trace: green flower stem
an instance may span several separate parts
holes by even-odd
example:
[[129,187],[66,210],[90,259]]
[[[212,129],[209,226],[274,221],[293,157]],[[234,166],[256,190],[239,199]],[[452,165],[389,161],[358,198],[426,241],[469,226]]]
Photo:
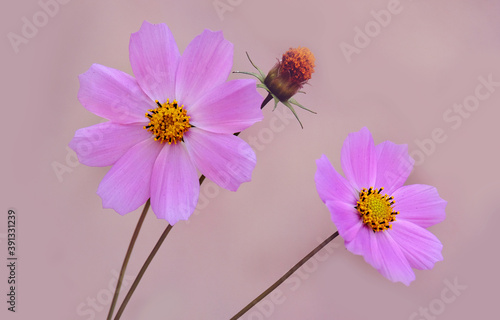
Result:
[[278,280],[265,291],[252,301],[245,307],[229,320],[234,320],[238,319],[243,315],[255,305],[263,299],[280,285],[312,257],[330,242],[334,239],[339,235],[338,231],[337,231],[320,244],[313,250],[295,265]]
[[134,246],[139,233],[147,213],[150,206],[150,199],[148,199],[145,205],[142,213],[137,224],[129,244],[129,246],[124,259],[120,272],[113,298],[107,318],[107,320],[111,320],[121,287],[126,269]]
[[[119,320],[124,310],[136,288],[153,259],[165,239],[169,233],[173,226],[169,224],[160,237],[152,251],[145,262],[133,283],[119,309],[114,319],[115,320]],[[268,94],[261,105],[261,110],[272,98],[271,94]],[[200,186],[205,179],[205,175],[201,175],[199,181]],[[108,315],[108,320],[111,320],[112,309],[110,309],[110,315]],[[233,134],[237,137],[241,132]],[[114,297],[113,302],[116,303],[115,299]],[[114,303],[111,307],[114,308]],[[116,297],[117,295],[116,291],[115,293]],[[149,199],[148,202],[149,205]]]

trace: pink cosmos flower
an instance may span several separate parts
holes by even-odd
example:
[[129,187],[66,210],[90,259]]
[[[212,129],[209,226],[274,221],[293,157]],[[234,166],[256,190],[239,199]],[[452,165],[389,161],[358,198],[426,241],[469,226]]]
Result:
[[372,136],[366,127],[357,132],[349,134],[344,143],[341,153],[341,166],[346,178],[342,177],[333,167],[325,155],[317,160],[316,184],[319,195],[330,211],[332,219],[344,241],[347,249],[355,254],[360,255],[384,276],[394,282],[399,281],[407,285],[416,278],[412,269],[431,269],[437,261],[442,261],[442,243],[431,233],[426,228],[444,220],[447,202],[440,198],[435,187],[424,185],[413,185],[403,186],[413,167],[414,161],[409,155],[407,145],[399,145],[386,141],[375,146]]
[[256,82],[250,79],[226,81],[232,67],[233,45],[223,38],[222,32],[214,32],[206,30],[189,44],[181,57],[171,30],[164,24],[153,25],[145,21],[139,31],[131,35],[129,49],[131,65],[135,78],[121,71],[95,64],[86,72],[79,76],[80,83],[79,100],[86,109],[110,121],[78,130],[69,145],[77,154],[80,162],[89,166],[113,166],[100,183],[97,193],[102,199],[104,208],[111,208],[123,215],[136,209],[151,198],[151,206],[157,217],[165,219],[171,224],[187,219],[195,209],[199,193],[198,170],[220,186],[235,192],[241,183],[249,181],[256,162],[255,154],[248,144],[232,134],[247,128],[264,117],[259,106],[262,99],[256,90]]

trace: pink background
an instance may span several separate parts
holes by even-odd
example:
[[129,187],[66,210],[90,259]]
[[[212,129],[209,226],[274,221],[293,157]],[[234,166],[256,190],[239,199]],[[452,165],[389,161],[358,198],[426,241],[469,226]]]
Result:
[[[425,319],[420,308],[428,308],[429,319],[491,319],[498,311],[499,264],[497,231],[500,221],[498,205],[500,85],[479,92],[488,94],[471,113],[454,113],[453,105],[473,102],[480,77],[500,82],[500,2],[481,0],[401,0],[399,4],[387,0],[355,1],[270,1],[218,0],[232,9],[218,15],[212,0],[178,1],[131,1],[73,0],[62,6],[16,53],[7,36],[10,32],[22,35],[23,16],[30,20],[42,9],[37,0],[4,2],[0,20],[2,65],[1,185],[0,256],[6,257],[6,211],[14,207],[18,215],[18,313],[6,312],[7,267],[0,268],[1,319],[104,319],[109,305],[110,291],[141,209],[122,217],[110,209],[102,209],[96,188],[109,168],[93,168],[78,164],[66,148],[76,130],[103,121],[84,109],[77,100],[78,76],[95,62],[131,73],[128,57],[129,35],[138,30],[143,20],[169,25],[182,52],[191,39],[205,28],[224,31],[224,36],[234,44],[234,70],[253,71],[245,56],[245,50],[263,70],[268,70],[288,47],[308,46],[316,55],[317,69],[299,101],[318,112],[318,116],[299,111],[304,127],[303,131],[281,104],[273,114],[267,106],[264,120],[240,135],[249,142],[253,138],[258,161],[252,180],[234,193],[217,188],[208,180],[202,189],[203,202],[189,221],[176,224],[134,295],[122,319],[228,319],[336,229],[317,194],[314,182],[315,162],[324,152],[339,169],[341,145],[347,134],[367,125],[378,143],[387,140],[408,144],[418,164],[407,182],[435,185],[448,204],[446,221],[429,229],[444,243],[444,259],[431,271],[416,271],[417,280],[409,287],[389,282],[361,258],[346,251],[340,237],[269,298],[241,319],[332,319],[339,320],[378,319]],[[127,273],[126,290],[167,223],[148,213]],[[350,64],[340,49],[343,42],[353,46],[357,29],[371,28],[370,42],[350,56]],[[397,12],[381,27],[370,12],[389,8]],[[52,167],[63,164],[69,170],[59,178]],[[455,280],[461,287],[454,292],[446,288]],[[435,130],[442,133],[435,143],[430,140]]]

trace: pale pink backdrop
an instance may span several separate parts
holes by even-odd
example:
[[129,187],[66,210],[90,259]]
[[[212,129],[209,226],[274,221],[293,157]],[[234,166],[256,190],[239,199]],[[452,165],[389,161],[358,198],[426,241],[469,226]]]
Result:
[[[252,143],[259,159],[251,181],[234,193],[217,188],[209,181],[202,189],[203,202],[190,221],[176,224],[134,295],[122,319],[228,319],[336,229],[314,187],[315,160],[325,153],[338,168],[341,146],[347,134],[367,125],[377,143],[387,140],[408,144],[418,163],[408,182],[435,185],[448,204],[446,221],[430,229],[444,242],[443,259],[432,271],[416,271],[417,280],[409,287],[389,282],[360,258],[346,251],[340,237],[275,293],[241,319],[315,319],[350,320],[373,319],[491,319],[498,311],[499,268],[498,245],[499,140],[498,121],[500,114],[500,2],[482,0],[270,1],[258,0],[132,1],[72,0],[47,9],[53,15],[44,20],[38,0],[4,2],[1,15],[2,125],[0,248],[4,266],[7,253],[5,235],[8,208],[15,208],[18,215],[18,306],[15,314],[6,311],[7,267],[0,267],[1,319],[104,319],[109,306],[111,291],[129,240],[141,210],[123,216],[103,207],[95,189],[109,168],[91,168],[78,164],[66,147],[77,129],[103,121],[78,104],[78,76],[95,62],[131,73],[128,57],[129,35],[138,30],[143,20],[169,25],[181,50],[205,28],[224,31],[224,36],[234,44],[234,70],[253,71],[245,56],[245,50],[263,70],[268,70],[288,47],[308,46],[316,55],[317,69],[299,101],[318,112],[318,116],[299,111],[304,127],[303,131],[281,104],[273,114],[268,106],[264,120],[240,135]],[[127,272],[125,291],[167,223],[149,212]],[[9,40],[9,33],[21,35],[25,17],[32,22],[34,14],[40,26],[36,35],[15,47]],[[482,100],[474,98],[481,78],[493,81],[489,91],[485,86],[479,92]],[[465,102],[475,111],[456,113],[453,106]],[[341,47],[357,46],[354,53],[343,54]],[[67,169],[58,178],[54,167]],[[360,32],[372,34],[364,39]]]

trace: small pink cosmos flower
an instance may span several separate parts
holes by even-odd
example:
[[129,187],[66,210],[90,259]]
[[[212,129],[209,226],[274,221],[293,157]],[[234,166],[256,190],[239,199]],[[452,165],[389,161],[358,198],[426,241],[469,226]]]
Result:
[[255,154],[248,144],[232,134],[247,128],[264,117],[260,108],[261,97],[256,90],[256,82],[250,79],[226,81],[232,67],[233,45],[223,38],[222,32],[205,31],[191,42],[181,56],[171,31],[165,24],[154,25],[144,21],[139,31],[131,35],[129,49],[131,65],[135,78],[121,71],[95,64],[86,72],[79,76],[80,84],[78,99],[86,109],[110,121],[78,130],[69,145],[77,154],[80,162],[89,166],[113,166],[100,183],[97,193],[102,199],[104,208],[112,208],[122,215],[134,210],[151,198],[151,206],[157,217],[165,219],[171,224],[188,219],[194,210],[199,196],[198,170],[220,186],[235,192],[241,183],[249,181],[256,162]]
[[316,184],[319,195],[330,211],[332,219],[344,241],[347,249],[355,254],[360,255],[384,276],[394,282],[400,281],[407,286],[416,278],[412,269],[431,269],[437,261],[443,260],[441,242],[425,228],[445,220],[445,209],[447,202],[440,198],[435,187],[424,185],[413,185],[403,186],[413,167],[414,161],[409,155],[407,145],[398,145],[388,141],[375,145],[371,134],[366,127],[357,132],[349,134],[344,143],[341,153],[341,166],[346,178],[342,177],[333,167],[325,155],[317,160]]

